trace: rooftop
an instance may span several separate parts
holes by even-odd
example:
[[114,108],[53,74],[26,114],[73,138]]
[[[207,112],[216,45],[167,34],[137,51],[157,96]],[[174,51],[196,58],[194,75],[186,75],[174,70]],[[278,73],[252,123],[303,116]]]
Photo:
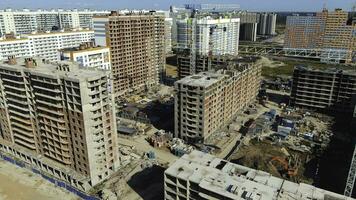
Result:
[[[39,58],[14,58],[15,64],[11,64],[9,60],[3,61],[0,64],[0,68],[6,68],[10,70],[20,71],[23,70],[29,71],[33,73],[38,73],[45,74],[51,77],[55,76],[59,76],[79,80],[91,80],[96,77],[104,75],[108,73],[104,71],[96,69],[80,68],[79,65],[73,62],[66,61],[54,62],[50,62],[44,59]],[[25,66],[28,59],[32,62],[33,66],[31,67]]]
[[195,75],[189,76],[188,76],[176,82],[178,83],[186,85],[202,87],[204,87],[206,88],[222,80],[226,75],[221,74],[213,72],[201,72]]
[[165,172],[165,174],[197,183],[202,188],[232,199],[241,199],[248,194],[250,200],[265,199],[287,200],[290,199],[308,199],[321,200],[325,199],[342,200],[346,200],[351,199],[338,194],[317,188],[311,185],[300,183],[295,183],[279,178],[273,176],[267,172],[256,170],[229,162],[205,153],[198,151],[194,151],[189,154],[186,154],[170,166]]
[[109,52],[109,47],[94,46],[94,44],[90,42],[89,42],[81,44],[79,47],[75,47],[69,48],[61,49],[61,51],[66,53],[67,52],[79,53],[84,52],[94,51],[107,49]]
[[316,67],[303,65],[298,65],[294,68],[297,69],[301,71],[310,71],[324,73],[335,74],[344,73],[342,74],[352,75],[356,76],[356,70],[349,69],[340,69],[340,67],[332,67],[325,69],[320,69]]

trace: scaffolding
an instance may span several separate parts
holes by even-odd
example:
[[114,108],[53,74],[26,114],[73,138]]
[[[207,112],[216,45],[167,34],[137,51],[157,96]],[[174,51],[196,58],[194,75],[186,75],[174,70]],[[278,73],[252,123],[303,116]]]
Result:
[[259,45],[261,46],[247,45],[239,45],[239,54],[246,54],[262,56],[265,55],[279,56],[292,57],[301,58],[318,59],[322,62],[327,63],[348,63],[348,50],[334,49],[310,49],[288,48],[284,48],[280,46],[267,46]]

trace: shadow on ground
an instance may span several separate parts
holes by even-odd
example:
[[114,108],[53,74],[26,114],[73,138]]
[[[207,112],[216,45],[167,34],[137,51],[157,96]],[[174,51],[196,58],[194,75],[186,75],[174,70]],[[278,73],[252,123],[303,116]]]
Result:
[[[354,140],[356,133],[352,133],[352,129],[350,129],[350,121],[343,115],[333,115],[335,122],[331,128],[334,135],[331,139],[329,146],[324,153],[320,156],[313,159],[306,165],[306,169],[305,174],[306,176],[314,179],[314,185],[323,189],[329,190],[343,195],[350,165],[354,148]],[[356,195],[356,193],[354,189],[353,196],[354,198]]]
[[174,119],[174,104],[162,103],[158,102],[154,102],[151,106],[146,107],[143,111],[147,116],[150,120],[153,125],[158,129],[162,129],[168,132],[173,132],[174,130],[174,120],[171,119]]
[[142,199],[147,200],[155,200],[164,199],[164,174],[165,168],[162,167],[157,165],[153,165],[151,168],[147,168],[133,175],[129,181],[127,182],[130,187],[138,194],[139,194]]

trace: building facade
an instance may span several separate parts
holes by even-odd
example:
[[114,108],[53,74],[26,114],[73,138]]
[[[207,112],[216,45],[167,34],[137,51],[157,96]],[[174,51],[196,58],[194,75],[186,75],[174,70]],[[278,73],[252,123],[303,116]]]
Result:
[[37,33],[19,36],[4,37],[0,38],[0,60],[7,59],[8,56],[23,57],[40,57],[52,61],[59,61],[60,59],[58,52],[60,49],[78,47],[83,43],[92,41],[94,38],[94,31],[88,30],[74,30],[72,31],[46,32],[42,33]]
[[93,16],[101,15],[105,15],[109,13],[108,11],[79,10],[60,10],[62,9],[54,10],[30,10],[26,9],[20,10],[4,9],[6,10],[0,10],[0,36],[11,33],[18,34],[28,34],[32,32],[37,31],[41,32],[62,29],[85,28],[93,29]]
[[356,62],[356,26],[353,21],[349,21],[348,12],[337,9],[334,11],[323,10],[315,15],[305,16],[288,16],[287,19],[285,42],[284,49],[318,49],[322,50],[321,57],[321,61],[326,62],[337,62],[335,63],[343,62],[352,63]]
[[53,64],[47,61],[32,58],[18,59],[11,57],[0,65],[0,151],[15,157],[24,161],[35,169],[46,173],[65,181],[79,189],[86,190],[101,182],[112,174],[119,165],[117,143],[116,125],[114,112],[111,106],[111,97],[107,90],[107,80],[108,72],[94,70],[82,69],[71,62],[61,62]]
[[164,178],[164,200],[187,199],[194,199],[198,200],[209,199],[217,199],[232,200],[241,199],[256,200],[267,199],[276,200],[299,199],[312,199],[319,200],[338,199],[351,200],[352,198],[314,187],[314,186],[302,183],[295,183],[273,176],[266,172],[253,169],[229,162],[205,153],[197,151],[194,151],[187,155],[184,155],[176,161],[165,171]]
[[239,36],[240,18],[224,18],[220,16],[219,18],[213,18],[209,16],[200,17],[198,16],[194,18],[187,17],[183,19],[177,20],[177,49],[190,49],[194,47],[197,55],[237,55],[238,53]]
[[275,35],[276,33],[276,24],[277,14],[273,13],[259,13],[258,16],[258,20],[259,18],[257,30],[258,35]]
[[173,53],[172,50],[172,31],[173,23],[173,19],[168,17],[165,17],[165,53],[167,55],[165,56],[170,55]]
[[82,67],[89,68],[93,68],[111,71],[111,67],[110,50],[108,47],[103,47],[95,46],[92,42],[84,43],[79,46],[80,47],[61,49],[60,52],[60,56],[61,60],[68,60],[76,62]]
[[261,76],[261,64],[256,64],[255,60],[250,62],[234,61],[230,61],[228,65],[223,69],[219,69],[216,71],[201,72],[195,75],[185,77],[175,83],[175,88],[176,92],[175,99],[175,137],[183,139],[190,143],[204,142],[208,137],[222,126],[231,120],[234,115],[256,99],[260,86]]
[[164,72],[165,64],[165,49],[164,45],[165,41],[164,16],[156,14],[152,12],[148,13],[128,14],[118,14],[117,12],[113,12],[109,16],[94,18],[95,39],[96,45],[104,46],[108,46],[110,49],[112,64],[112,74],[114,79],[113,84],[114,93],[118,94],[128,92],[134,90],[142,90],[151,85],[158,84],[160,77]]
[[294,70],[293,77],[293,81],[290,98],[290,104],[293,106],[302,107],[312,109],[342,111],[340,112],[352,113],[356,104],[356,74],[355,72],[332,69],[323,71],[301,66],[297,66]]

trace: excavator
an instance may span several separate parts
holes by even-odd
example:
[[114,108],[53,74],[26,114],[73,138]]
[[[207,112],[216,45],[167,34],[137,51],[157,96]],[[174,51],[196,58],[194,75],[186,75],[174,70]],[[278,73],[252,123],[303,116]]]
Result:
[[[281,173],[283,177],[283,175],[285,175],[289,178],[297,176],[299,164],[299,159],[296,157],[291,157],[288,159],[282,158],[284,157],[275,156],[270,160],[270,164],[275,167],[275,169]],[[293,161],[294,159],[294,163]]]

